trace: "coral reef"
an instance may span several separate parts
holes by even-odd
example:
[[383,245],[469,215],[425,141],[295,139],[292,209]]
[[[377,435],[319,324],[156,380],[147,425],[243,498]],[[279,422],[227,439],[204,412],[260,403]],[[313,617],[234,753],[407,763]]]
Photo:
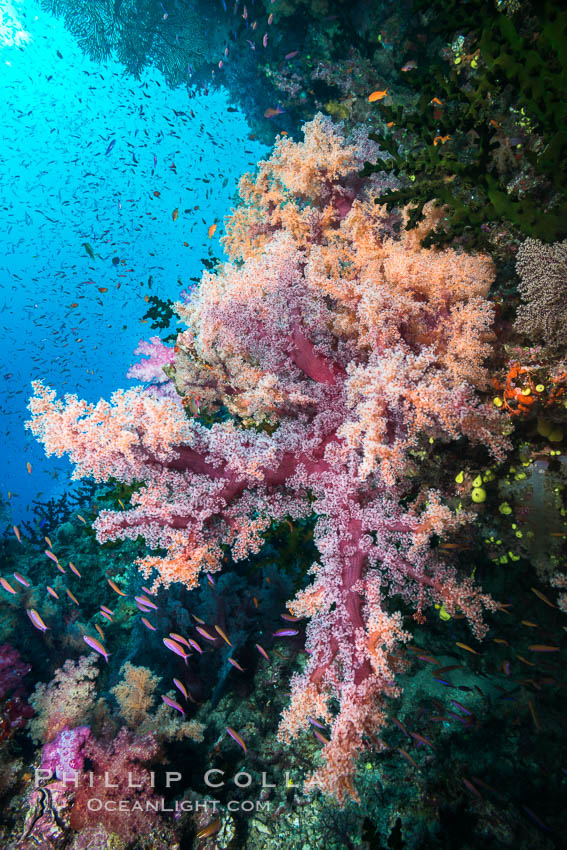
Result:
[[451,615],[463,611],[478,638],[484,634],[483,609],[496,610],[497,604],[433,552],[431,538],[450,535],[472,517],[449,507],[440,491],[417,481],[415,451],[464,439],[487,446],[496,458],[502,458],[509,444],[503,434],[504,417],[477,395],[489,382],[483,366],[490,351],[491,306],[486,296],[494,275],[489,258],[419,247],[420,232],[393,237],[388,215],[373,204],[356,173],[368,146],[355,138],[349,142],[330,121],[319,116],[305,127],[305,142],[279,140],[269,165],[261,167],[256,184],[244,183],[245,208],[228,223],[228,249],[236,261],[207,274],[178,312],[189,328],[178,337],[171,374],[185,402],[193,395],[208,412],[227,408],[231,418],[206,427],[169,400],[153,398],[138,389],[116,392],[110,403],[87,404],[70,395],[58,402],[53,391],[36,382],[28,426],[50,454],[68,453],[75,466],[74,476],[142,483],[125,512],[101,511],[95,524],[99,541],[144,537],[148,545],[168,552],[138,561],[146,577],[157,570],[154,586],[180,581],[193,588],[200,570],[218,571],[226,546],[236,561],[260,550],[271,521],[316,516],[314,539],[321,559],[312,566],[314,581],[289,604],[294,616],[312,618],[307,630],[308,666],[293,678],[291,704],[284,714],[280,735],[289,740],[316,718],[330,727],[330,740],[324,736],[323,763],[309,782],[343,800],[356,794],[351,778],[364,736],[374,735],[384,721],[383,696],[398,694],[396,647],[408,639],[398,612],[388,610],[387,596],[400,594],[422,620],[424,608],[437,602]]
[[528,239],[518,249],[516,268],[520,277],[519,290],[523,302],[518,310],[515,329],[532,340],[541,341],[549,348],[564,354],[567,343],[567,241],[548,245],[533,239]]
[[96,679],[98,675],[97,656],[93,653],[81,657],[76,663],[69,659],[57,670],[49,683],[37,685],[29,701],[38,715],[30,722],[30,735],[35,741],[48,742],[52,741],[67,727],[72,728],[83,725],[89,720],[94,708],[96,693]]

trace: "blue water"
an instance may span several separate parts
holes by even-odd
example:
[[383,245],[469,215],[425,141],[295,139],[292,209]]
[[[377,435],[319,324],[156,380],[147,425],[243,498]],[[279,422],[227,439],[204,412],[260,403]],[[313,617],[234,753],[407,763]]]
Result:
[[[68,489],[69,464],[44,457],[43,450],[23,428],[31,380],[41,378],[60,393],[72,392],[93,402],[132,382],[125,378],[139,340],[159,333],[140,321],[148,307],[145,296],[175,299],[202,271],[202,258],[221,257],[222,217],[229,212],[240,175],[253,167],[267,149],[249,138],[250,129],[240,112],[226,112],[230,102],[224,91],[190,97],[184,89],[169,90],[158,72],[146,73],[140,81],[126,75],[118,63],[95,64],[85,57],[61,22],[42,12],[33,0],[2,4],[0,12],[0,83],[2,118],[0,125],[0,289],[2,356],[0,376],[2,465],[0,487],[5,500],[10,492],[13,517],[17,521],[38,492],[42,500]],[[208,236],[209,226],[219,222],[212,240]],[[96,255],[94,262],[82,243],[88,243]]]

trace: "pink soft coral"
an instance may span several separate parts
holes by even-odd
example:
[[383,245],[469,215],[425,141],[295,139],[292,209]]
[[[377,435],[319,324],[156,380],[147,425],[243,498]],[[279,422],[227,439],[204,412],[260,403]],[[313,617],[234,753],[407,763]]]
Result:
[[340,799],[355,793],[351,780],[357,753],[383,720],[383,694],[396,694],[394,647],[407,638],[398,615],[387,613],[386,594],[400,594],[418,613],[435,601],[451,612],[464,611],[478,637],[484,633],[482,610],[496,604],[434,555],[430,537],[450,532],[470,517],[450,511],[437,491],[418,486],[416,455],[431,439],[439,445],[463,437],[484,444],[499,458],[507,446],[500,417],[477,394],[488,382],[483,363],[490,351],[492,308],[486,296],[494,273],[488,258],[421,248],[415,232],[392,240],[384,212],[371,201],[357,177],[357,147],[319,117],[305,128],[305,143],[279,140],[273,158],[262,165],[258,178],[243,181],[244,206],[228,221],[227,247],[235,260],[206,275],[179,312],[188,329],[178,337],[173,367],[178,391],[187,399],[198,397],[207,412],[227,408],[233,418],[206,428],[168,400],[150,398],[138,390],[116,392],[110,404],[88,405],[72,396],[58,402],[53,392],[36,381],[29,426],[50,453],[68,453],[76,465],[75,475],[145,482],[125,512],[102,511],[95,524],[99,541],[144,536],[150,547],[166,549],[167,555],[148,556],[139,563],[145,574],[157,570],[156,584],[180,581],[194,587],[200,570],[219,570],[226,544],[236,560],[258,551],[271,521],[316,514],[315,539],[321,559],[311,567],[315,581],[291,603],[291,611],[310,618],[307,645],[311,653],[305,673],[293,678],[291,703],[282,720],[281,735],[288,739],[307,727],[311,715],[331,725],[331,741],[322,749],[323,764],[309,781]]

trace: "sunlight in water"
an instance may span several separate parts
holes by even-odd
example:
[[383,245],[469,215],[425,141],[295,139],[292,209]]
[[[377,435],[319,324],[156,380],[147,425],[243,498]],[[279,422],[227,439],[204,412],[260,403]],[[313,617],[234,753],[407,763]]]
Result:
[[19,47],[29,42],[31,37],[30,33],[24,30],[17,16],[16,10],[11,2],[7,2],[0,7],[0,47],[9,46],[14,46]]

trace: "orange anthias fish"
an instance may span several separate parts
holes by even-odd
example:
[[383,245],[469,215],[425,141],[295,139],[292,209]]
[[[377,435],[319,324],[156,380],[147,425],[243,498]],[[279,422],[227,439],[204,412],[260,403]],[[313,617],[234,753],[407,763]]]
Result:
[[232,646],[232,643],[231,643],[223,629],[219,626],[215,624],[215,629],[220,636],[227,644],[227,645]]
[[28,473],[29,474],[31,474],[32,470],[32,466],[30,462],[28,461],[26,465]]
[[227,726],[226,730],[231,737],[241,746],[245,754],[247,753],[247,749],[244,741],[240,735],[232,728]]
[[88,635],[83,635],[84,642],[91,648],[100,654],[105,658],[106,663],[108,663],[108,658],[110,654],[98,639],[93,638]]
[[175,208],[172,213],[172,218],[174,222],[177,220],[178,216],[179,213],[178,208]]
[[468,645],[460,642],[456,642],[456,646],[471,653],[476,655],[480,655],[481,654]]
[[220,831],[221,825],[221,818],[217,817],[206,826],[197,832],[196,838],[200,840],[200,839],[207,838],[215,834]]
[[451,137],[450,135],[442,136],[439,135],[434,138],[433,142],[434,146],[436,146],[440,144],[445,144]]
[[212,238],[217,228],[216,222],[215,224],[212,224],[208,229],[208,238]]
[[15,595],[16,591],[4,577],[0,577],[0,585],[8,592]]
[[536,588],[532,587],[531,590],[538,598],[550,607],[557,608],[557,606],[552,602],[551,602],[547,596]]
[[127,594],[111,579],[109,578],[107,579],[108,583],[113,590],[121,596],[126,596]]
[[374,91],[370,94],[368,98],[368,102],[372,103],[381,100],[389,94],[387,89],[384,90],[378,90]]

